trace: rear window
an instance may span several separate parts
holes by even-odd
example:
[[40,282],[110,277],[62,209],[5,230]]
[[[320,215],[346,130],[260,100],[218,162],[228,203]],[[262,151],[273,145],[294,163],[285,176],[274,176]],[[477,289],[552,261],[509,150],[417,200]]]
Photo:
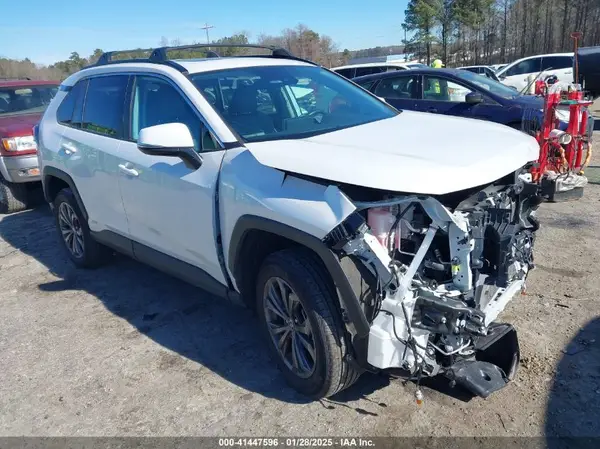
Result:
[[45,86],[0,87],[0,116],[5,116],[17,114],[40,113],[44,111],[52,99],[56,94],[58,90],[58,85],[48,85]]

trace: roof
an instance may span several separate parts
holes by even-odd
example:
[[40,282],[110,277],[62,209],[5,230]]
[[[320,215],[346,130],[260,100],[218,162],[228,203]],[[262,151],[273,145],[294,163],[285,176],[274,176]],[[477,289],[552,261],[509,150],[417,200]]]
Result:
[[0,79],[0,87],[28,87],[32,86],[53,85],[59,85],[60,83],[59,81],[47,80],[4,80]]
[[268,57],[221,57],[217,58],[189,59],[172,60],[184,67],[190,74],[195,73],[219,70],[250,67],[263,66],[314,66],[311,64],[300,60]]
[[389,77],[402,76],[408,76],[428,74],[437,74],[441,73],[453,76],[457,76],[458,69],[432,68],[418,68],[414,69],[410,69],[410,71],[397,71],[385,72],[357,77],[353,78],[352,81],[357,82],[367,81],[373,79],[384,79]]
[[387,66],[391,66],[406,67],[414,62],[387,61],[386,61],[380,62],[373,62],[367,63],[351,64],[332,68],[332,70],[336,70],[352,68],[367,67],[377,67],[385,65]]

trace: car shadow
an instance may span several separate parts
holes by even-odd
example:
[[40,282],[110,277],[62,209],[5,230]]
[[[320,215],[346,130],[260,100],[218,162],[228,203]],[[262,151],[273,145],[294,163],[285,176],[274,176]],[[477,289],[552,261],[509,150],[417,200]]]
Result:
[[[215,297],[197,288],[127,257],[118,254],[109,265],[95,270],[76,269],[59,243],[51,210],[45,205],[40,208],[2,217],[0,224],[0,238],[16,249],[32,257],[45,266],[58,280],[38,285],[42,292],[84,291],[99,299],[110,312],[126,320],[140,332],[158,344],[209,369],[230,382],[250,391],[289,403],[306,403],[312,401],[287,386],[258,331],[258,324],[252,311]],[[362,398],[390,382],[385,377],[366,373],[355,385],[336,398],[336,402],[341,403]]]
[[563,350],[563,355],[556,368],[556,372],[549,395],[545,419],[545,433],[548,449],[579,448],[595,448],[600,447],[600,317],[597,317],[584,326]]

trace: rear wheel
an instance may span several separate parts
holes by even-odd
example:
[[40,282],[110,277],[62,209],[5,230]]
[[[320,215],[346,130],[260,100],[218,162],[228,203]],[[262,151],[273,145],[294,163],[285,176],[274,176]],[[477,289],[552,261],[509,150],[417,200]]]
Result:
[[27,208],[27,202],[28,190],[26,185],[21,183],[11,183],[7,181],[0,175],[0,213],[8,214],[24,210]]
[[335,290],[320,269],[321,265],[310,253],[296,249],[286,249],[268,256],[259,272],[256,291],[258,315],[269,346],[287,382],[294,388],[301,393],[314,398],[328,397],[353,384],[361,373],[346,359],[347,349],[341,317],[336,303]]
[[63,189],[57,195],[54,201],[54,213],[59,237],[70,258],[76,266],[83,268],[95,268],[105,263],[111,255],[111,251],[109,249],[95,241],[91,235],[87,222],[84,217],[71,190],[69,189]]

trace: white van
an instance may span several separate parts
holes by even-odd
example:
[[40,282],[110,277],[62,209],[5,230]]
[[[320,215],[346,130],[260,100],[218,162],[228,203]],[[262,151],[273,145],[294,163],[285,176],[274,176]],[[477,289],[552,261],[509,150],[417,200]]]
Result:
[[542,80],[551,75],[556,75],[559,81],[566,82],[573,82],[573,53],[554,53],[556,54],[536,55],[520,59],[508,65],[496,73],[501,82],[506,85],[515,88],[520,91],[527,87],[530,82],[529,75],[534,77],[539,76]]
[[427,65],[416,62],[405,62],[407,63],[389,61],[391,62],[379,62],[356,64],[348,65],[332,68],[331,70],[349,79],[361,76],[391,71],[424,68],[428,67]]

